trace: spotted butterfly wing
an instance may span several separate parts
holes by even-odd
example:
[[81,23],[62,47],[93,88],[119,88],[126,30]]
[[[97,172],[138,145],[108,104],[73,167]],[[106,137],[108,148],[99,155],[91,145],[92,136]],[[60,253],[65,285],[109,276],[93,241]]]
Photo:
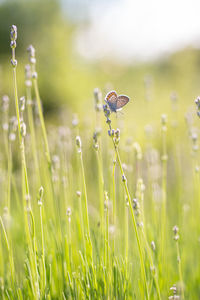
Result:
[[106,95],[105,100],[109,106],[110,110],[116,112],[117,106],[118,97],[116,92],[115,91],[111,91]]
[[116,110],[119,110],[128,103],[130,99],[128,98],[130,97],[123,95],[121,95],[117,97],[117,105]]

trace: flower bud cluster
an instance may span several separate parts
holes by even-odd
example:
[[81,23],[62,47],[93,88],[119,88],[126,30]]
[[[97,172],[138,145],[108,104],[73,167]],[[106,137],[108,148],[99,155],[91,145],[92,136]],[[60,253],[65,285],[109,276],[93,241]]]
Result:
[[17,34],[17,27],[14,25],[11,26],[10,35],[10,40],[11,38],[10,46],[12,50],[12,55],[11,64],[13,67],[14,69],[17,65],[17,60],[15,58],[15,50],[16,46]]
[[197,107],[197,116],[200,117],[200,96],[199,96],[195,99],[195,103]]
[[198,141],[198,134],[196,132],[192,132],[191,134],[192,146],[192,150],[193,152],[197,152],[199,148]]
[[43,202],[42,203],[44,192],[44,188],[41,186],[39,190],[38,201],[38,205],[41,206],[42,206]]
[[19,104],[19,108],[22,113],[25,109],[25,97],[23,96],[24,97],[20,97]]
[[179,230],[178,226],[175,225],[173,228],[174,236],[174,240],[177,241],[179,240],[179,233],[178,235]]
[[17,27],[14,25],[11,26],[10,35],[11,41],[10,46],[12,49],[16,48],[17,33]]
[[101,133],[101,130],[96,130],[93,135],[93,146],[95,150],[99,150],[99,144],[98,140]]
[[[103,105],[103,108],[104,114],[108,121],[111,111],[110,113],[110,110],[107,104]],[[111,122],[111,121],[110,120],[110,122]],[[107,123],[108,123],[108,122],[107,121]]]
[[170,296],[167,298],[171,300],[177,300],[181,298],[179,297],[181,296],[177,295],[177,289],[176,285],[173,285],[170,289],[170,291],[174,294]]
[[81,147],[82,149],[82,144],[80,136],[77,136],[76,139],[76,144],[78,152],[80,153],[82,151]]
[[138,216],[140,215],[140,206],[139,202],[137,198],[135,198],[132,200],[133,204],[133,208],[135,212],[135,215]]
[[162,114],[161,117],[162,132],[163,131],[167,131],[167,115],[166,114]]

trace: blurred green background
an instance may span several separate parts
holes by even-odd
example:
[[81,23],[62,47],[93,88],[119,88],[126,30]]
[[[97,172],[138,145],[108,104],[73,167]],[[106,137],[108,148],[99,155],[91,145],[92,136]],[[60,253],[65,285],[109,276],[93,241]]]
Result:
[[[67,5],[55,0],[41,1],[0,1],[0,84],[1,94],[8,93],[12,98],[12,76],[10,63],[11,51],[9,44],[9,30],[11,24],[16,24],[18,28],[17,54],[18,66],[18,82],[20,95],[24,95],[24,67],[28,60],[26,49],[30,43],[36,48],[37,67],[41,97],[43,102],[45,114],[56,118],[59,110],[63,110],[63,105],[68,112],[75,112],[90,111],[93,107],[93,89],[97,87],[101,88],[104,96],[109,88],[115,88],[117,92],[127,94],[133,100],[126,111],[127,115],[143,125],[149,121],[146,109],[145,90],[144,81],[147,75],[151,77],[151,118],[158,118],[163,111],[163,104],[166,111],[170,104],[170,95],[172,91],[177,91],[183,111],[190,104],[199,93],[200,73],[200,50],[189,47],[161,59],[152,61],[148,63],[135,63],[125,64],[108,60],[104,58],[94,61],[87,61],[78,54],[74,46],[74,37],[76,30],[87,24],[87,7],[91,4],[88,1],[82,6],[80,1],[72,2],[66,1]],[[77,11],[85,17],[73,18],[73,14]]]

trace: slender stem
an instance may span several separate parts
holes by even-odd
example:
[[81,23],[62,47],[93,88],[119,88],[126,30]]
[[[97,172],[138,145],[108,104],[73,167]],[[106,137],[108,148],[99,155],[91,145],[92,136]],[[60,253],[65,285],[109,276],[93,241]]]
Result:
[[[113,218],[112,223],[113,221],[114,230],[116,230],[116,199],[115,182],[115,177],[116,161],[116,155],[115,153],[115,158],[113,162],[112,177],[112,192],[113,208]],[[113,236],[113,254],[115,250],[115,233]]]
[[37,154],[37,150],[36,139],[34,123],[33,117],[32,106],[31,88],[29,87],[26,88],[27,99],[27,103],[28,119],[30,129],[30,133],[32,146],[33,157],[35,166],[36,173],[37,171],[38,184],[41,184],[41,180],[40,175],[39,166]]
[[2,227],[4,238],[5,238],[6,246],[8,253],[10,266],[11,276],[11,281],[13,289],[13,293],[14,291],[14,264],[12,252],[8,239],[8,238],[5,228],[1,215],[0,217],[0,222]]
[[84,195],[85,203],[85,216],[86,220],[87,232],[88,237],[90,238],[90,230],[89,225],[88,208],[87,191],[85,177],[84,165],[83,164],[82,151],[79,152],[80,157],[81,169],[82,174],[83,186]]
[[128,205],[126,203],[125,208],[125,279],[128,280],[128,256],[129,250],[128,252],[129,246],[129,238],[128,240],[129,235],[129,231],[128,227],[129,219],[128,209]]
[[[139,253],[141,268],[144,284],[145,288],[146,298],[149,299],[148,287],[147,282],[145,268],[143,255],[142,251],[141,244],[137,228],[137,226],[133,209],[131,199],[128,188],[127,183],[127,181],[123,181],[124,186],[128,201],[132,219],[133,224],[137,242]],[[119,153],[117,146],[116,146],[113,138],[112,137],[113,144],[116,152],[117,158],[119,164],[120,170],[122,175],[124,175],[123,169]]]
[[[35,288],[33,288],[33,294],[35,299],[38,299],[38,287],[39,289],[37,274],[37,265],[36,265],[34,257],[36,254],[33,253],[34,250],[32,246],[31,236],[29,227],[28,212],[28,211],[31,212],[31,208],[26,206],[26,197],[29,197],[29,188],[27,172],[24,143],[24,137],[22,136],[21,129],[21,124],[19,108],[18,94],[17,87],[16,65],[13,65],[13,74],[14,88],[15,106],[18,124],[18,132],[20,148],[21,153],[22,173],[22,191],[24,202],[24,208],[25,228],[26,234],[29,252],[30,257],[30,261],[34,284],[31,285]],[[15,50],[16,49],[12,48],[12,60],[15,61]]]
[[78,197],[79,202],[79,206],[80,220],[81,230],[83,242],[84,253],[86,250],[85,245],[84,230],[83,216],[82,205],[81,193]]
[[162,152],[163,150],[162,157],[162,199],[161,222],[162,225],[161,230],[161,258],[162,262],[164,265],[165,267],[165,258],[166,240],[166,200],[167,178],[167,156],[166,137],[166,128],[164,125],[162,128]]
[[44,290],[46,286],[46,273],[45,258],[45,254],[44,239],[43,221],[43,210],[42,205],[39,206],[40,220],[41,233],[42,249],[42,263],[43,267],[44,281]]
[[8,212],[10,215],[10,210],[11,194],[11,185],[12,169],[12,153],[11,144],[9,141],[8,146],[8,183],[7,198],[7,202]]
[[69,263],[69,267],[68,265],[69,269],[69,273],[71,273],[72,261],[72,250],[71,235],[71,219],[69,215],[68,220],[68,224],[67,229],[68,237],[67,241],[68,239],[68,251]]
[[38,85],[37,80],[37,78],[33,78],[33,82],[36,98],[37,103],[38,107],[39,116],[41,124],[42,130],[44,141],[45,146],[45,150],[47,161],[49,165],[50,168],[51,164],[51,161],[49,148],[47,136],[45,124],[43,115],[41,101],[39,93]]
[[158,282],[157,275],[156,267],[154,265],[153,258],[152,256],[150,247],[146,237],[146,235],[144,231],[144,229],[142,229],[142,234],[145,245],[146,251],[147,249],[147,253],[150,263],[151,269],[151,273],[153,277],[154,282],[157,293],[158,299],[161,300],[161,297],[160,290]]
[[92,245],[90,234],[89,220],[88,213],[88,208],[87,191],[85,177],[85,173],[84,168],[82,154],[82,150],[80,149],[78,153],[80,158],[81,170],[82,175],[83,187],[85,203],[85,218],[86,222],[87,234],[88,247],[86,247],[86,253],[88,249],[89,256],[91,260],[92,264],[93,262]]
[[101,231],[103,235],[104,229],[104,198],[103,194],[104,190],[104,182],[102,166],[102,161],[101,157],[100,150],[97,150],[96,153],[97,157],[98,169],[98,175],[99,193],[100,210],[101,218],[101,222],[100,227],[101,225]]
[[183,278],[182,274],[181,259],[180,254],[179,243],[177,239],[176,243],[177,253],[178,267],[179,273],[179,277],[181,285],[181,299],[184,300],[184,293]]
[[[145,289],[146,299],[149,300],[149,295],[147,281],[145,267],[142,249],[136,222],[134,213],[131,199],[128,187],[126,178],[125,178],[121,160],[117,144],[115,141],[114,135],[112,133],[113,131],[111,127],[111,122],[107,116],[107,122],[110,130],[108,131],[111,133],[111,137],[116,155],[119,165],[121,174],[123,179],[122,181],[123,183],[127,198],[131,214],[133,225],[136,236],[136,238],[139,254],[141,269],[143,280],[144,285]],[[110,116],[110,111],[109,114]]]

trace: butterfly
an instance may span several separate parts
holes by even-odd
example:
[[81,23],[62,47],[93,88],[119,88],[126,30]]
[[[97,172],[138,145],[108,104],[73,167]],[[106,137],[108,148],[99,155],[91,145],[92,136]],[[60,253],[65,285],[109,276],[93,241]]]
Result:
[[105,100],[106,104],[107,103],[109,107],[112,112],[116,112],[122,109],[122,107],[126,105],[129,101],[130,100],[128,96],[124,95],[119,95],[119,97],[115,91],[111,91],[106,95]]

